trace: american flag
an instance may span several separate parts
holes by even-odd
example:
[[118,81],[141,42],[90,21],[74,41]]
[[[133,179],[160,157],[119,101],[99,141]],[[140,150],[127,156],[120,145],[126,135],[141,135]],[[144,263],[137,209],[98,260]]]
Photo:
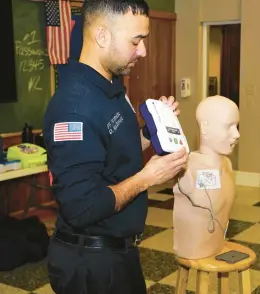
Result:
[[81,122],[63,122],[59,123],[56,123],[54,126],[54,140],[55,142],[62,141],[78,141],[83,140],[83,123]]
[[51,65],[52,64],[66,64],[69,57],[70,51],[70,40],[71,32],[73,27],[73,23],[71,19],[71,9],[69,0],[45,0],[45,5],[46,27],[46,35],[47,47]]

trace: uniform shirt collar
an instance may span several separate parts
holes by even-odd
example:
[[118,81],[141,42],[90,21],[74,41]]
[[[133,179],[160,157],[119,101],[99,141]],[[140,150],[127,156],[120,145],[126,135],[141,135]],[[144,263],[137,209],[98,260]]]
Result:
[[121,77],[113,77],[112,82],[110,82],[93,68],[87,65],[82,63],[75,60],[70,59],[68,62],[68,67],[75,73],[77,73],[94,84],[104,92],[110,99],[115,97],[123,93],[125,93],[125,88],[120,78]]

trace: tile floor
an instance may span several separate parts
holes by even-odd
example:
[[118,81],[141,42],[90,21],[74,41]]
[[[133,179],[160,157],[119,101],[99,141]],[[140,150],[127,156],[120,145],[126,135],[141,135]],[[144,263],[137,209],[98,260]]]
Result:
[[[149,211],[147,219],[143,242],[140,246],[141,260],[147,284],[148,294],[169,294],[175,293],[175,289],[177,273],[177,266],[172,251],[173,242],[172,233],[173,224],[172,221],[172,209],[174,205],[174,199],[170,183],[149,189]],[[256,188],[238,186],[236,199],[231,214],[231,218],[227,236],[229,240],[241,243],[251,248],[257,253],[258,259],[250,271],[251,275],[252,294],[260,294],[260,189]],[[45,264],[45,260],[35,264],[28,264],[11,272],[0,272],[0,294],[53,294],[48,282]],[[196,276],[193,270],[189,276],[188,289],[187,293],[195,293]],[[239,293],[238,288],[238,277],[235,273],[231,275],[231,284],[230,282],[231,293]],[[211,275],[211,280],[209,292],[213,294],[217,293],[216,275]],[[47,226],[52,226],[52,222],[46,222]]]

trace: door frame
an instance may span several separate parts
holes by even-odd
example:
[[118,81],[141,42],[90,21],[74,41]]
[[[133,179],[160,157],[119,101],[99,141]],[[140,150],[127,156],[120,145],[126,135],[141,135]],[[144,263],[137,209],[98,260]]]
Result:
[[219,25],[220,26],[224,25],[241,24],[241,21],[217,21],[215,22],[203,22],[202,25],[202,65],[201,63],[202,69],[202,91],[201,100],[203,100],[207,98],[208,80],[208,58],[209,40],[209,35],[210,29],[209,31],[210,26],[215,26]]

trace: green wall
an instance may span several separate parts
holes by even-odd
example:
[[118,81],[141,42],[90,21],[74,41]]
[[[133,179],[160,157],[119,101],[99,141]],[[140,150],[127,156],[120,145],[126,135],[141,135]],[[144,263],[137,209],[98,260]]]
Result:
[[174,12],[175,10],[175,1],[173,0],[146,0],[150,7],[150,9],[154,10],[158,10],[170,12]]
[[[50,71],[49,60],[46,47],[46,33],[44,11],[44,6],[43,2],[35,2],[27,0],[12,0],[13,8],[14,43],[15,49],[16,80],[17,96],[17,102],[7,103],[0,103],[0,133],[5,133],[21,131],[26,122],[35,129],[42,128],[42,119],[47,105],[50,98]],[[3,93],[1,95],[7,95]]]

